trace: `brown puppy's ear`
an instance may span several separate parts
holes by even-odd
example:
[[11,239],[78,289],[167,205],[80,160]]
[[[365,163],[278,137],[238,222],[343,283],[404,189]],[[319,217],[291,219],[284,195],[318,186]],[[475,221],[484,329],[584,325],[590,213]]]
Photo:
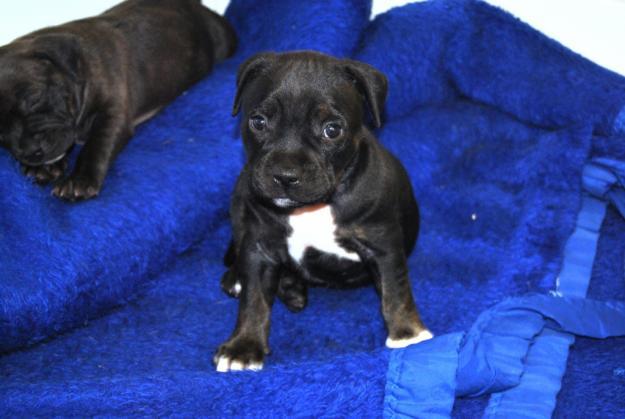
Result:
[[371,114],[373,122],[376,128],[381,127],[381,116],[388,90],[388,82],[385,75],[373,67],[365,63],[352,60],[345,60],[345,70],[349,77],[354,83],[365,99]]
[[241,105],[241,100],[243,92],[247,84],[258,76],[274,62],[276,55],[275,53],[268,52],[266,53],[259,53],[246,60],[239,68],[237,76],[237,91],[235,97],[232,114],[234,116],[238,115]]
[[33,56],[36,58],[49,61],[74,81],[77,81],[82,73],[82,54],[78,40],[73,35],[51,34],[36,38],[33,45],[34,49]]

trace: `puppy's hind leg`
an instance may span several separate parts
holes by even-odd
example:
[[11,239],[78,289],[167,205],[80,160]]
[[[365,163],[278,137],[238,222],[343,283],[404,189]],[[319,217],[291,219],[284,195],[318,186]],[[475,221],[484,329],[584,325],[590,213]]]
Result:
[[283,267],[280,272],[280,278],[277,293],[278,298],[281,300],[290,311],[296,313],[301,311],[307,306],[307,287],[302,278],[297,273],[292,271],[287,268]]
[[234,298],[238,298],[242,290],[242,286],[240,282],[237,278],[234,270],[236,258],[236,252],[233,240],[231,240],[228,248],[224,257],[224,264],[228,269],[223,275],[220,282],[220,285],[224,293]]
[[225,293],[229,296],[234,298],[238,298],[241,292],[242,288],[241,283],[237,279],[233,269],[231,268],[224,273],[220,281],[220,285],[224,293]]

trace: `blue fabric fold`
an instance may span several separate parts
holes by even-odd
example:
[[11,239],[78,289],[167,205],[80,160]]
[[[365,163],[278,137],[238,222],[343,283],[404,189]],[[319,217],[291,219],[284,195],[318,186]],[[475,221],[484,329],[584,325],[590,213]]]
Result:
[[[563,46],[508,13],[481,0],[432,0],[412,4],[392,10],[376,19],[364,33],[363,42],[355,57],[379,66],[389,77],[391,89],[387,110],[388,115],[406,115],[418,107],[444,103],[465,97],[501,110],[527,123],[546,128],[559,129],[582,125],[592,125],[594,132],[604,135],[613,135],[625,131],[625,87],[622,76],[599,66]],[[397,54],[387,54],[390,45]]]
[[586,165],[584,171],[584,187],[587,191],[595,196],[611,203],[620,213],[625,218],[625,162],[609,158],[601,157],[597,157],[592,160],[592,162]]
[[[585,165],[583,176],[583,183],[587,195],[583,199],[575,230],[567,242],[562,269],[557,281],[555,294],[582,298],[586,296],[595,260],[601,226],[605,216],[607,204],[611,203],[618,208],[620,203],[619,198],[623,192],[623,178],[625,163],[615,160],[595,157],[592,162]],[[573,335],[552,330],[543,330],[534,340],[524,360],[524,370],[518,384],[507,390],[492,395],[484,416],[490,418],[523,418],[528,417],[549,418],[555,410],[556,400],[565,371],[569,348],[574,342]],[[593,323],[600,325],[600,337],[604,338],[610,336],[607,325],[602,324],[600,319],[604,305],[593,307],[590,300],[582,300],[579,304],[579,314],[573,321],[572,327],[583,326]],[[616,326],[625,327],[624,321]],[[581,335],[584,334],[567,329],[571,332]]]
[[[534,295],[509,299],[482,313],[466,335],[457,333],[440,336],[428,342],[407,348],[392,357],[389,371],[384,413],[386,417],[449,417],[455,397],[467,396],[472,397],[487,393],[500,392],[518,385],[522,377],[528,380],[534,393],[524,391],[523,398],[526,403],[522,410],[518,410],[520,403],[514,403],[515,407],[511,410],[500,400],[506,395],[499,393],[497,402],[489,405],[486,415],[519,417],[524,416],[549,417],[552,410],[548,408],[541,413],[533,410],[533,406],[540,407],[541,403],[532,402],[532,397],[540,401],[551,384],[556,395],[560,379],[558,366],[552,380],[545,380],[543,369],[548,373],[557,361],[560,351],[572,342],[571,334],[599,338],[625,335],[625,302],[602,302],[585,299],[542,295]],[[533,339],[542,333],[543,337],[538,342]]]
[[[395,351],[391,354],[387,376],[383,415],[387,418],[416,417],[441,418],[448,418],[453,406],[455,389],[455,383],[458,366],[458,353],[461,343],[464,338],[464,333],[454,333],[441,336],[434,339],[412,347],[409,351]],[[413,362],[416,358],[420,362]]]
[[[624,215],[621,209],[625,176],[625,162],[606,158],[596,158],[584,167],[583,182],[587,195],[583,199],[575,230],[567,242],[562,269],[557,279],[556,290],[550,295],[541,295],[507,300],[482,313],[465,336],[457,350],[458,355],[445,343],[459,334],[444,335],[440,344],[429,343],[418,350],[407,350],[408,354],[397,355],[391,359],[388,380],[394,382],[387,385],[387,400],[385,404],[385,416],[390,417],[428,417],[430,412],[436,412],[439,417],[449,417],[455,396],[475,397],[492,393],[483,417],[494,418],[547,418],[552,416],[566,365],[568,351],[574,340],[573,335],[602,338],[625,335],[625,302],[600,302],[585,298],[591,276],[600,230],[608,203],[612,203]],[[422,381],[437,387],[437,396],[424,403],[420,385],[413,385],[413,392],[409,393],[403,387],[416,379],[401,378],[412,375],[424,376],[417,366],[425,363],[432,369],[446,371],[453,367],[453,360],[457,360],[457,373],[455,378],[437,382]],[[433,367],[429,351],[438,353]],[[397,402],[399,395],[417,400]]]
[[495,393],[491,395],[489,403],[484,412],[484,418],[550,418],[552,415],[563,374],[566,368],[567,360],[567,353],[574,340],[573,336],[567,333],[558,332],[551,329],[544,329],[531,345],[524,362],[523,374],[518,385],[505,391]]

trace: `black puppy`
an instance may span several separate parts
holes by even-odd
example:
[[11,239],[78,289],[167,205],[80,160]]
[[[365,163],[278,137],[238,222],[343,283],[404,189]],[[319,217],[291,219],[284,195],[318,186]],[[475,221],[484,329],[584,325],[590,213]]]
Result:
[[53,190],[53,194],[68,200],[88,199],[98,194],[112,161],[132,136],[136,126],[154,115],[165,105],[207,74],[215,63],[231,55],[237,45],[234,31],[223,18],[204,7],[199,0],[128,0],[99,16],[41,30],[22,37],[0,49],[0,145],[6,146],[22,164],[26,173],[42,185],[61,178],[67,165],[67,155],[74,144],[84,144],[72,175],[59,181]]
[[409,281],[406,258],[414,246],[418,231],[419,213],[407,174],[397,159],[381,146],[365,125],[365,103],[376,128],[381,124],[380,116],[387,92],[387,81],[384,75],[369,65],[351,60],[341,60],[315,52],[295,52],[280,54],[266,53],[252,57],[240,67],[234,113],[243,112],[242,131],[247,157],[247,161],[236,186],[231,205],[233,240],[225,261],[230,268],[222,280],[222,286],[229,294],[240,297],[237,325],[230,339],[219,348],[214,359],[218,371],[262,368],[263,358],[269,353],[268,340],[271,307],[276,294],[293,311],[301,310],[306,302],[306,288],[308,284],[335,287],[357,286],[372,280],[380,293],[382,313],[389,333],[387,347],[403,347],[432,337],[417,313]]

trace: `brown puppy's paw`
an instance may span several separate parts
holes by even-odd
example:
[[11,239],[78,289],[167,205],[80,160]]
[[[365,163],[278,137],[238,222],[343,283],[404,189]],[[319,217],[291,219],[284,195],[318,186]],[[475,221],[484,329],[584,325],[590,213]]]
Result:
[[35,167],[22,165],[22,172],[28,177],[33,178],[38,185],[45,185],[55,181],[62,177],[67,167],[67,159],[63,159],[60,161],[49,165],[37,166]]
[[263,350],[263,345],[253,339],[241,338],[233,338],[221,345],[214,357],[213,362],[215,363],[217,372],[240,371],[246,370],[257,371],[262,370],[263,366],[264,354],[269,351]]
[[70,201],[75,201],[91,199],[99,194],[101,187],[99,183],[88,177],[80,175],[71,175],[71,176],[58,182],[56,186],[53,189],[52,193],[59,198]]

